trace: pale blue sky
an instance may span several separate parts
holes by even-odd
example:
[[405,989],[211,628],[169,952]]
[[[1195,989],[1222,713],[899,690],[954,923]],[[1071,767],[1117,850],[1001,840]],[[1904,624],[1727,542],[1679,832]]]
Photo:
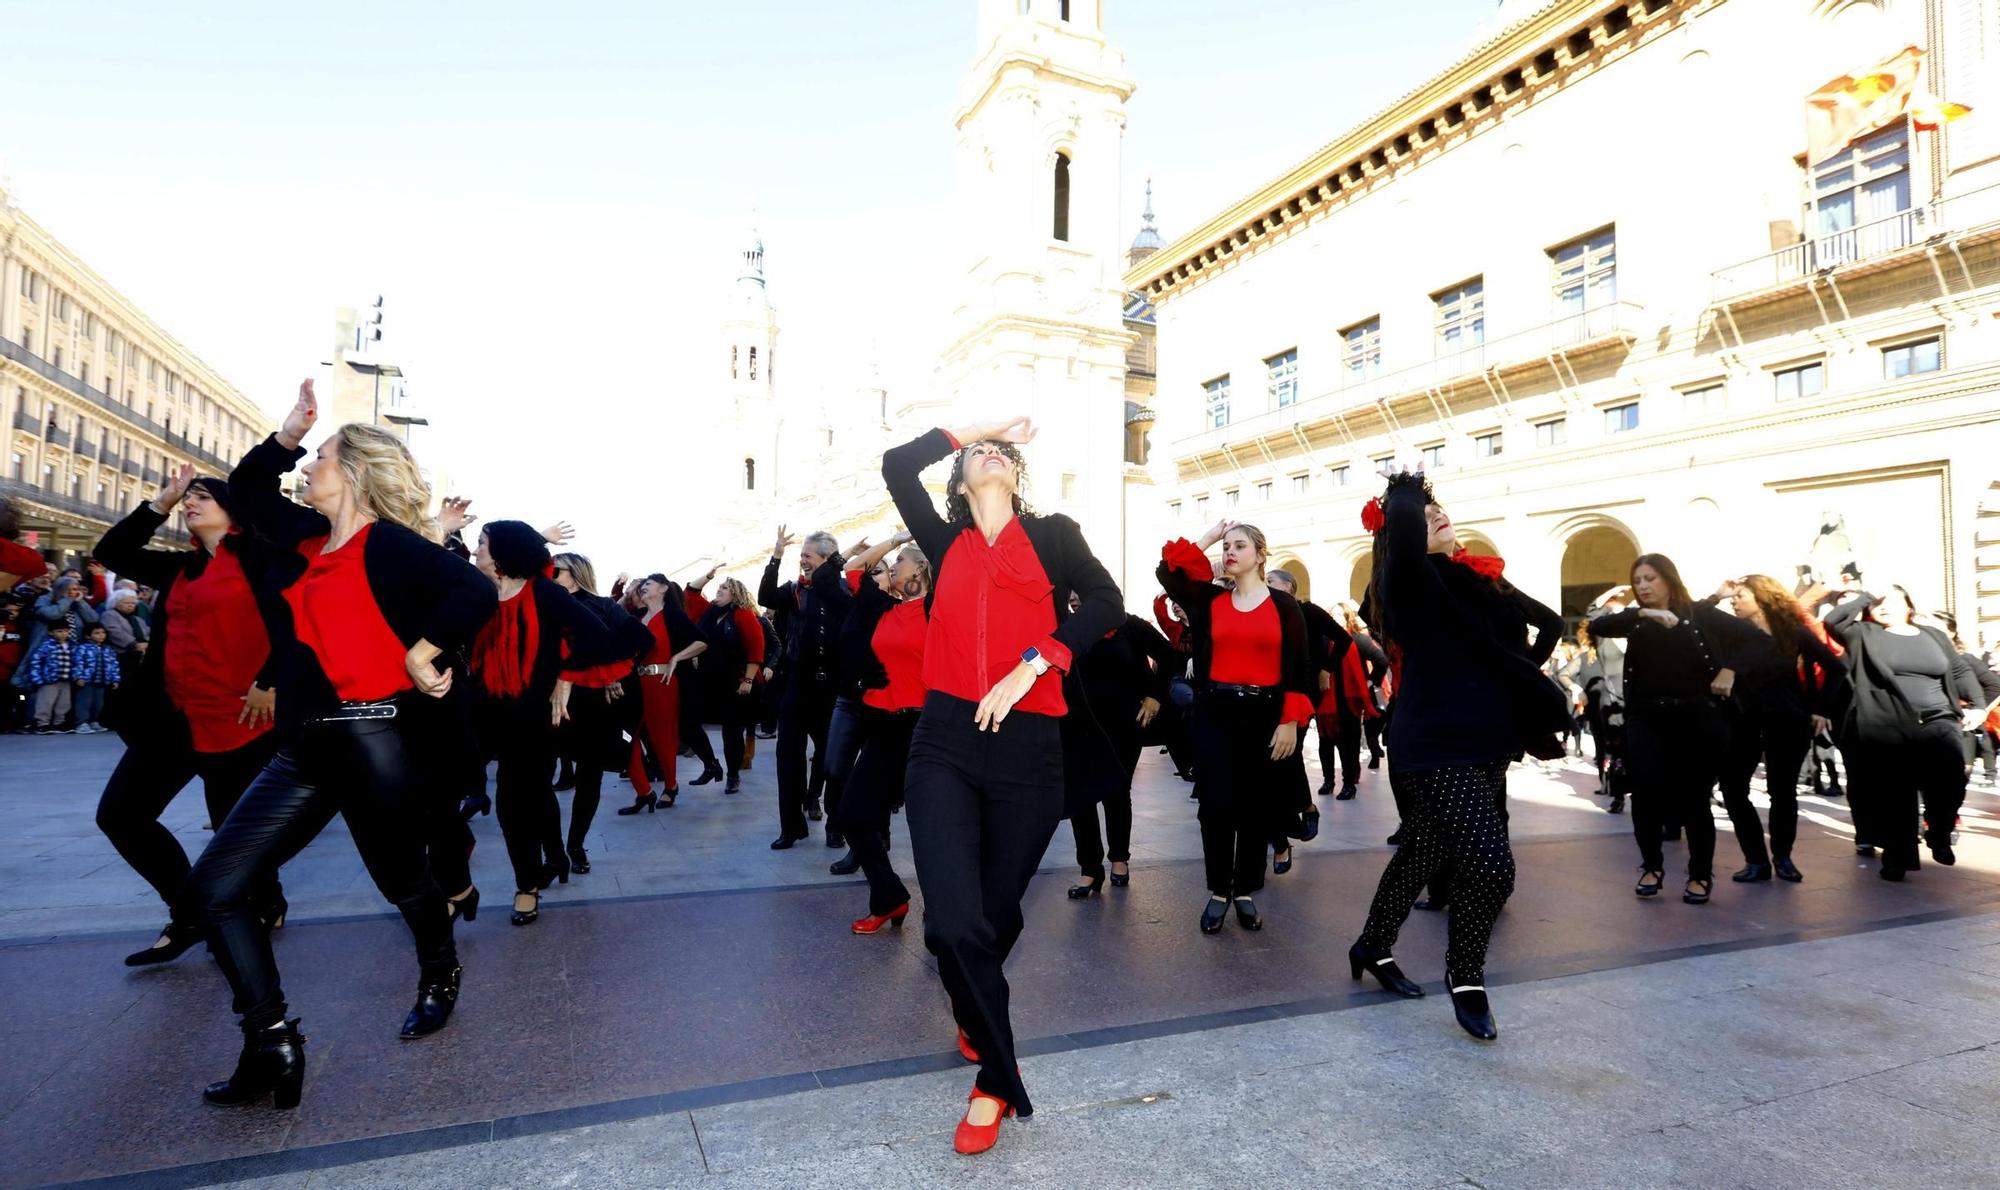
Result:
[[[24,208],[247,394],[274,411],[327,353],[333,307],[388,295],[388,348],[440,425],[450,469],[489,515],[571,516],[612,565],[671,564],[682,543],[635,494],[654,485],[672,450],[640,443],[700,415],[718,304],[754,208],[783,325],[788,399],[848,394],[875,359],[892,388],[922,384],[940,345],[941,288],[976,234],[952,210],[949,115],[975,40],[972,0],[523,3],[190,3],[0,0],[0,160]],[[1107,1],[1107,32],[1138,81],[1124,150],[1127,240],[1137,228],[1143,179],[1153,176],[1162,229],[1169,240],[1458,59],[1495,13],[1495,0]],[[544,466],[566,480],[630,477],[585,491],[523,476]],[[506,416],[553,397],[564,412],[549,419]]]

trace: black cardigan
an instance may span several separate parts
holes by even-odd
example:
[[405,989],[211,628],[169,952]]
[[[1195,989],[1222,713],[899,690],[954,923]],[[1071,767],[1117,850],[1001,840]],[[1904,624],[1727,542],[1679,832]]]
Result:
[[[1213,658],[1213,604],[1221,598],[1232,598],[1230,591],[1213,584],[1198,581],[1169,565],[1164,558],[1156,568],[1156,577],[1170,598],[1180,605],[1187,620],[1187,639],[1192,641],[1193,677],[1197,690],[1209,680]],[[1281,691],[1303,695],[1315,708],[1319,698],[1317,676],[1321,667],[1312,654],[1305,617],[1296,598],[1284,592],[1269,588],[1268,594],[1278,614],[1281,630]]]
[[1754,652],[1762,630],[1707,603],[1696,603],[1675,612],[1680,622],[1672,630],[1643,615],[1637,606],[1599,616],[1589,622],[1592,639],[1629,638],[1623,669],[1625,697],[1630,713],[1644,717],[1672,704],[1697,705],[1713,698],[1709,683],[1720,669],[1742,670],[1745,655]]
[[841,628],[837,645],[835,667],[837,690],[842,697],[858,698],[867,690],[885,688],[889,682],[887,671],[873,647],[874,635],[883,618],[901,602],[878,585],[872,575],[863,574],[852,607]]
[[[521,710],[527,713],[517,726],[546,727],[549,723],[547,707],[562,670],[579,670],[622,660],[634,660],[650,648],[654,640],[648,627],[607,600],[602,601],[618,611],[619,621],[607,624],[600,609],[586,603],[550,579],[539,576],[531,580],[523,597],[534,599],[538,623],[538,641],[525,688],[517,698],[501,698],[480,691],[490,711],[513,721]],[[563,645],[568,644],[568,656],[563,655]]]
[[[182,577],[199,578],[212,559],[197,540],[193,548],[153,549],[147,545],[168,517],[154,510],[150,502],[142,502],[135,510],[109,529],[93,548],[92,555],[120,576],[154,588],[157,593],[150,621],[148,648],[136,674],[128,675],[125,683],[131,710],[119,717],[117,730],[129,747],[146,742],[189,743],[187,722],[166,693],[165,668],[171,627],[167,604],[174,584]],[[269,634],[265,624],[271,617],[266,577],[273,556],[269,545],[253,533],[239,532],[226,537],[221,545],[236,557],[259,604],[262,621],[243,630]],[[256,685],[273,690],[278,682],[277,656],[274,650],[256,676]]]
[[[1020,522],[1053,589],[1052,598],[1056,627],[1051,636],[1075,658],[1122,622],[1126,614],[1121,593],[1105,567],[1093,556],[1076,522],[1060,514],[1020,516]],[[970,518],[948,522],[939,514],[920,477],[923,469],[955,453],[949,433],[937,428],[884,453],[882,474],[902,521],[932,564],[934,579],[925,603],[927,612],[958,536],[974,525]],[[1068,607],[1070,594],[1080,597],[1080,609],[1072,615]]]
[[1143,730],[1136,719],[1143,700],[1150,697],[1164,708],[1169,702],[1168,685],[1185,660],[1150,622],[1130,614],[1118,628],[1075,657],[1063,685],[1068,712],[1060,723],[1065,766],[1065,815],[1073,815],[1112,795],[1128,792],[1135,764],[1142,749]]
[[[1857,598],[1837,605],[1825,615],[1823,626],[1840,642],[1846,652],[1854,693],[1838,731],[1842,745],[1894,746],[1908,742],[1919,729],[1918,716],[1889,668],[1872,648],[1873,639],[1888,628],[1860,617],[1875,600],[1864,592]],[[1948,663],[1941,690],[1948,706],[1959,707],[1962,703],[1983,708],[1985,701],[1974,671],[1941,630],[1919,625],[1918,632],[1934,642]]]
[[[495,584],[440,545],[397,523],[379,519],[370,528],[364,550],[364,566],[370,589],[388,626],[407,648],[424,639],[446,653],[462,652],[497,608]],[[302,448],[285,449],[273,436],[251,448],[228,477],[240,521],[272,543],[274,553],[265,586],[278,593],[304,575],[308,561],[297,547],[331,532],[331,524],[322,514],[288,499],[279,491],[279,480],[305,453]],[[295,635],[289,604],[282,599],[266,600],[278,677],[278,724],[291,727],[336,705],[339,700],[316,657]]]
[[801,599],[796,581],[777,582],[782,558],[774,557],[769,560],[760,581],[758,601],[775,613],[787,612],[783,629],[784,659],[797,674],[815,678],[823,673],[828,679],[835,678],[837,642],[843,625],[854,605],[854,598],[846,583],[841,556],[837,551],[812,571]]

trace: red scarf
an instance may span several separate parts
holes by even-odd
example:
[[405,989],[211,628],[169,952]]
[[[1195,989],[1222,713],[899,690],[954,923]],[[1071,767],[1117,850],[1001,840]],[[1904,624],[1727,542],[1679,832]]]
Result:
[[525,585],[514,598],[502,602],[482,629],[474,644],[471,665],[488,693],[498,697],[518,697],[526,691],[533,663],[539,647],[539,622],[533,582]]
[[1498,581],[1503,575],[1505,564],[1504,559],[1496,556],[1475,555],[1462,547],[1450,556],[1450,560],[1465,566],[1489,581]]

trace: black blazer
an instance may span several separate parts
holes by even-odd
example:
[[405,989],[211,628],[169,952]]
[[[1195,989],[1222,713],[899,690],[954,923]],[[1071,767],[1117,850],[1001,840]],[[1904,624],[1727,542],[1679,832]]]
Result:
[[777,582],[782,559],[774,557],[768,562],[760,581],[758,601],[783,619],[784,659],[798,675],[816,680],[823,673],[829,680],[835,676],[837,643],[843,625],[854,605],[854,596],[846,585],[843,560],[837,551],[812,572],[802,596],[796,581]]
[[[1842,744],[1892,746],[1908,742],[1920,728],[1917,713],[1895,681],[1894,673],[1872,648],[1873,640],[1888,629],[1860,617],[1875,599],[1864,592],[1859,597],[1832,608],[1823,619],[1824,628],[1841,643],[1846,654],[1854,692],[1845,716],[1837,728]],[[1948,706],[1985,706],[1982,690],[1970,665],[1951,645],[1949,638],[1938,629],[1919,626],[1919,632],[1936,644],[1948,663],[1941,690]]]
[[[213,559],[197,541],[193,548],[154,549],[147,546],[167,518],[145,501],[105,533],[93,548],[92,555],[120,576],[154,588],[157,593],[150,620],[149,645],[137,672],[126,677],[129,712],[120,716],[117,731],[129,747],[151,742],[189,745],[188,725],[166,692],[164,672],[171,628],[167,601],[173,587],[181,577],[198,578]],[[270,593],[266,580],[273,555],[269,544],[252,532],[238,532],[224,539],[221,547],[234,553],[259,604],[261,622],[242,626],[244,633],[268,633]],[[258,672],[256,683],[267,690],[276,688],[279,668],[275,650]]]
[[[1168,596],[1181,606],[1187,618],[1188,639],[1192,641],[1193,677],[1197,689],[1209,680],[1213,658],[1213,606],[1218,599],[1231,598],[1230,592],[1214,584],[1201,582],[1168,565],[1164,558],[1156,568],[1156,577]],[[1321,668],[1312,653],[1306,619],[1296,598],[1272,588],[1267,592],[1278,614],[1281,627],[1281,690],[1302,695],[1316,707],[1319,700],[1318,677]]]
[[[462,653],[498,606],[495,584],[444,547],[399,524],[379,519],[370,529],[363,555],[369,587],[387,624],[406,647],[425,639],[446,653]],[[250,449],[228,478],[239,521],[269,540],[274,552],[265,585],[278,593],[304,575],[308,562],[297,547],[332,530],[327,517],[282,495],[278,482],[306,452],[284,448],[273,435]],[[278,661],[278,722],[281,728],[326,711],[339,700],[311,649],[297,641],[289,605],[282,599],[268,600],[273,651]]]
[[[1052,635],[1075,659],[1125,619],[1124,600],[1114,580],[1091,552],[1076,522],[1060,514],[1021,516],[1019,520],[1051,585],[1056,627]],[[943,429],[935,429],[884,453],[882,474],[900,517],[933,566],[932,594],[926,596],[926,611],[959,536],[974,523],[968,518],[948,522],[939,514],[920,477],[923,469],[955,453],[950,436]],[[1080,609],[1072,615],[1067,606],[1072,593],[1080,597]]]

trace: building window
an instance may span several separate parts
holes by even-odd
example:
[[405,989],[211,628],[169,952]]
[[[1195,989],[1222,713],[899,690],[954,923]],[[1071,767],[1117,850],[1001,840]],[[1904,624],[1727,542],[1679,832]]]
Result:
[[1262,481],[1255,485],[1259,503],[1269,503],[1272,497],[1273,485],[1272,481]]
[[1698,418],[1718,415],[1725,410],[1726,387],[1720,383],[1715,383],[1681,391],[1683,414],[1689,418]]
[[1394,463],[1394,455],[1390,454],[1372,458],[1371,463],[1373,472],[1379,475],[1388,469]]
[[1636,400],[1604,409],[1605,430],[1608,434],[1615,434],[1636,430],[1639,425],[1639,404]]
[[1071,181],[1071,162],[1067,154],[1059,152],[1056,156],[1053,175],[1053,239],[1065,242],[1069,241]]
[[1238,506],[1240,502],[1240,489],[1233,488],[1224,490],[1223,495],[1225,508],[1234,508]]
[[1443,468],[1445,461],[1445,446],[1442,442],[1421,447],[1419,452],[1422,463],[1427,471],[1435,471]]
[[1916,374],[1934,372],[1941,368],[1941,339],[1936,336],[1883,349],[1884,378],[1893,380]]
[[1336,488],[1343,488],[1349,485],[1350,477],[1350,469],[1348,465],[1337,465],[1328,468],[1329,483]]
[[1069,22],[1071,19],[1070,6],[1070,0],[1059,0],[1058,5],[1058,9],[1059,19],[1064,22]]
[[1554,311],[1557,317],[1574,315],[1614,303],[1616,299],[1615,235],[1611,228],[1557,247],[1552,253]]
[[1297,349],[1292,349],[1264,360],[1267,370],[1267,393],[1272,408],[1284,408],[1294,404],[1298,399],[1297,362]]
[[1219,428],[1228,425],[1230,421],[1230,377],[1226,374],[1203,384],[1207,422],[1211,428]]
[[754,458],[746,457],[743,462],[744,488],[747,492],[756,490],[756,466]]
[[1077,476],[1073,473],[1064,473],[1061,477],[1060,486],[1061,500],[1065,502],[1073,502],[1076,498],[1076,492]]
[[62,370],[64,363],[64,352],[61,346],[53,347],[51,363],[58,371]]
[[1436,311],[1436,352],[1440,357],[1483,345],[1483,278],[1476,278],[1460,286],[1433,295]]
[[1544,448],[1560,446],[1566,444],[1566,418],[1556,418],[1535,424],[1535,439],[1537,448]]
[[1182,503],[1178,501],[1169,502],[1169,509],[1170,517],[1176,520],[1180,518],[1182,511]]
[[1814,265],[1821,268],[1902,247],[1916,238],[1909,220],[1894,218],[1911,208],[1908,125],[1900,123],[1854,141],[1844,151],[1813,168],[1808,220],[1815,237]]
[[731,362],[730,369],[731,379],[734,380],[739,377],[739,363],[740,347],[737,345],[731,345],[730,358]]
[[26,458],[24,454],[18,451],[12,453],[10,477],[17,482],[25,481],[25,470]]
[[1776,399],[1780,402],[1819,395],[1825,391],[1825,373],[1823,360],[1778,370],[1773,373]]
[[1381,370],[1381,323],[1378,317],[1342,330],[1344,383],[1351,384],[1359,383],[1379,374]]
[[753,345],[748,348],[747,363],[748,378],[753,381],[757,379],[757,347]]
[[1310,473],[1300,473],[1290,477],[1292,494],[1296,496],[1303,496],[1308,494],[1310,490]]
[[1197,520],[1206,520],[1209,499],[1207,495],[1196,496],[1195,503],[1195,513]]
[[1500,456],[1503,452],[1503,440],[1501,431],[1496,430],[1474,437],[1474,452],[1476,458],[1484,459]]

